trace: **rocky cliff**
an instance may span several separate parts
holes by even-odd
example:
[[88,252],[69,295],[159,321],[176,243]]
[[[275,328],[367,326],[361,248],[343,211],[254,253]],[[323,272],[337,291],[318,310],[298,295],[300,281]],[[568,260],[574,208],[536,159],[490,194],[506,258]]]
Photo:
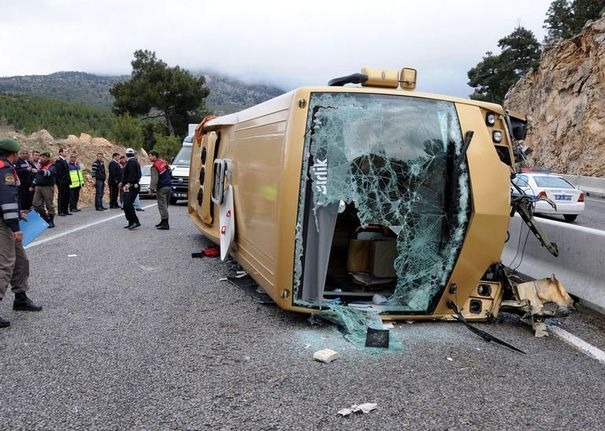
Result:
[[528,115],[529,129],[526,144],[534,149],[530,162],[538,166],[549,167],[556,172],[592,176],[605,177],[605,17],[586,25],[581,33],[546,50],[542,55],[539,67],[522,78],[508,93],[504,104],[505,108]]

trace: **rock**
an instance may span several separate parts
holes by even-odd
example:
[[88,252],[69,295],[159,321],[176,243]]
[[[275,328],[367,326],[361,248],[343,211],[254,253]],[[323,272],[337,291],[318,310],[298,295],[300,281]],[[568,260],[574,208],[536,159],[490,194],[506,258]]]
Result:
[[43,129],[42,130],[32,133],[28,138],[28,140],[39,144],[51,144],[55,141],[53,137],[47,130]]
[[107,148],[111,148],[114,146],[107,139],[99,137],[97,137],[92,139],[92,144],[95,146],[103,147]]
[[584,26],[579,34],[544,51],[537,69],[528,73],[509,90],[504,103],[505,109],[526,114],[530,123],[525,144],[534,149],[531,160],[535,165],[547,167],[556,172],[589,176],[605,177],[605,141],[602,136],[605,129],[605,17]]
[[79,140],[86,143],[91,143],[93,140],[92,136],[88,134],[84,133],[81,133],[79,137]]
[[313,356],[314,359],[321,362],[328,363],[332,362],[334,360],[338,357],[338,353],[337,352],[330,349],[321,349],[323,350],[316,351]]

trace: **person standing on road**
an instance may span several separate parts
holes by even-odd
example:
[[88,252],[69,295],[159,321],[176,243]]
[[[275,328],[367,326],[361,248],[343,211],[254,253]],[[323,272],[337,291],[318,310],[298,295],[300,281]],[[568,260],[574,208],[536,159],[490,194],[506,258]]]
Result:
[[92,164],[91,174],[95,182],[95,207],[97,211],[102,211],[108,209],[103,206],[103,199],[105,183],[106,175],[106,171],[103,159],[103,154],[98,152],[97,156],[97,160]]
[[29,150],[24,148],[19,151],[19,157],[17,160],[15,168],[20,181],[19,192],[20,209],[24,211],[28,211],[31,209],[33,201],[33,192],[31,189],[34,177],[37,171],[36,167],[29,159]]
[[55,168],[54,164],[50,161],[50,152],[42,152],[40,159],[40,167],[33,180],[32,189],[34,190],[33,207],[48,224],[50,229],[55,227],[54,220],[55,215],[54,200],[54,192],[56,179]]
[[[13,165],[16,161],[20,146],[15,140],[7,138],[0,140],[0,272],[0,302],[3,298],[10,284],[15,295],[12,309],[20,311],[39,311],[43,308],[35,304],[27,297],[29,270],[29,262],[22,244],[23,234],[20,229],[19,220],[22,216],[25,220],[25,213],[20,212],[18,192],[19,179]],[[0,328],[10,326],[10,322],[0,318]]]
[[67,160],[68,150],[61,148],[59,150],[59,156],[55,162],[56,181],[58,192],[58,215],[61,216],[72,215],[69,211],[70,191],[70,182],[69,169]]
[[122,154],[119,158],[118,162],[120,169],[120,182],[118,183],[119,189],[119,204],[120,208],[123,208],[124,202],[124,193],[122,185],[122,180],[124,169],[126,162],[126,157]]
[[139,193],[139,183],[141,176],[141,168],[135,156],[135,151],[131,148],[126,148],[126,154],[127,160],[124,168],[122,180],[122,187],[124,194],[123,210],[128,221],[128,225],[124,227],[131,230],[138,228],[141,225],[134,208],[134,202]]
[[119,162],[119,153],[114,152],[112,155],[112,160],[109,162],[108,167],[109,174],[108,178],[109,196],[109,209],[119,208],[118,202],[119,190],[119,184],[121,180],[121,168]]
[[155,226],[158,230],[169,230],[169,219],[168,206],[170,198],[171,184],[172,179],[170,167],[167,162],[159,158],[159,153],[153,149],[149,154],[149,158],[152,163],[150,171],[151,175],[150,186],[151,193],[156,193],[156,197],[158,204],[158,208],[161,218],[160,223]]
[[82,211],[78,207],[78,203],[81,189],[84,184],[84,180],[80,164],[77,160],[77,154],[71,154],[68,163],[70,178],[70,211],[75,212]]

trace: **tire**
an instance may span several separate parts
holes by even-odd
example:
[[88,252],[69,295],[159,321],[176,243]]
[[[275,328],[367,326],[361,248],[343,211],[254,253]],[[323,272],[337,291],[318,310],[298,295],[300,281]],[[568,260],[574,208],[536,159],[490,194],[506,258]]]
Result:
[[564,215],[564,218],[566,222],[572,222],[576,220],[577,216],[578,215]]
[[171,197],[170,200],[170,205],[175,205],[177,202],[177,198]]

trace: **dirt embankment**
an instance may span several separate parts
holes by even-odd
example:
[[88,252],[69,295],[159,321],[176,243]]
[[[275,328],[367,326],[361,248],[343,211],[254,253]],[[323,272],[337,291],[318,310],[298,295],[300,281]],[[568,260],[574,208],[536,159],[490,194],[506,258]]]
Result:
[[[0,128],[0,139],[7,137],[15,139],[25,148],[32,150],[46,151],[50,152],[52,161],[58,157],[59,148],[65,148],[69,150],[70,154],[76,153],[83,171],[85,183],[80,195],[80,207],[91,206],[94,201],[94,183],[91,176],[91,167],[96,158],[97,153],[103,153],[106,167],[111,159],[111,155],[116,152],[122,155],[125,154],[125,147],[114,144],[104,138],[94,137],[83,133],[78,137],[74,135],[70,135],[65,139],[56,139],[51,136],[49,132],[43,129],[30,135],[25,135],[7,128]],[[137,157],[141,164],[149,163],[147,153],[142,149],[137,152]],[[105,202],[109,200],[108,189],[106,186],[105,195]]]

